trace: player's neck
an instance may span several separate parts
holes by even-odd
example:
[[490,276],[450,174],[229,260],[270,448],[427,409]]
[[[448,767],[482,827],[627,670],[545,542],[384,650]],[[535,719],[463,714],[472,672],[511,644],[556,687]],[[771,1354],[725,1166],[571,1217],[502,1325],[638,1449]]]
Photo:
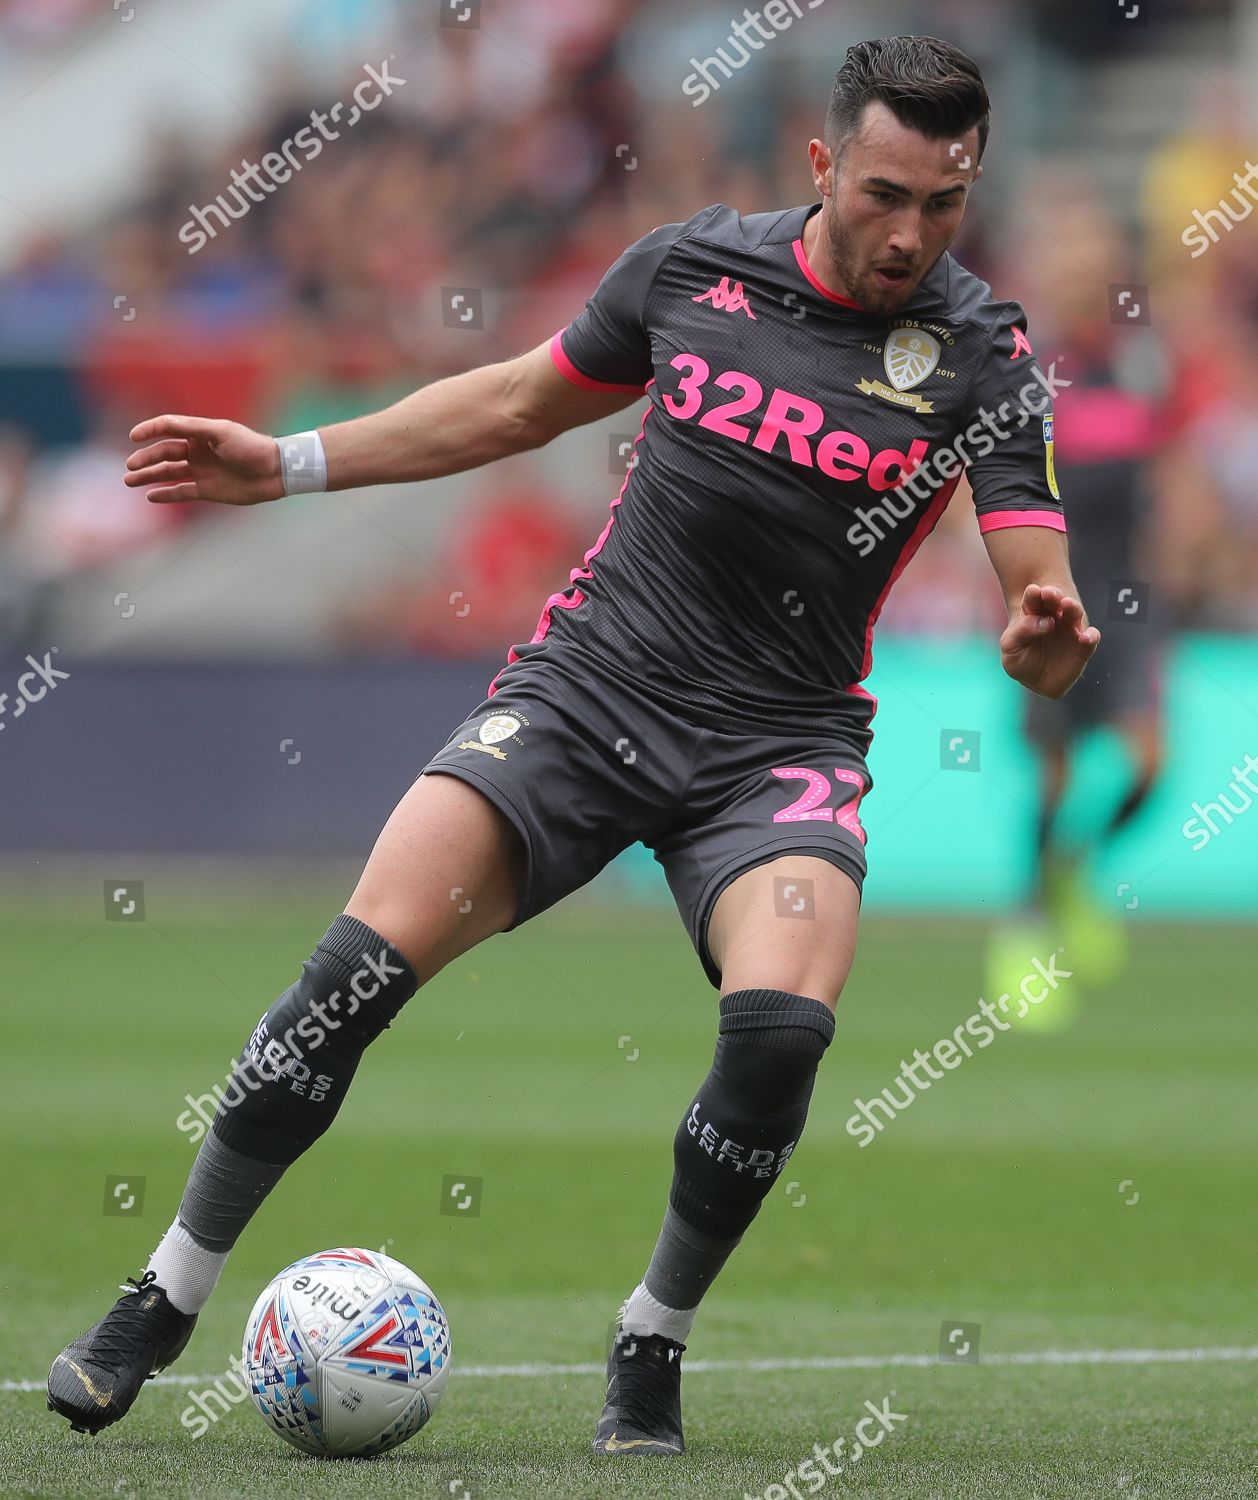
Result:
[[801,236],[805,258],[814,275],[821,284],[832,292],[851,299],[854,295],[844,283],[837,267],[833,264],[822,229],[824,206],[806,220]]

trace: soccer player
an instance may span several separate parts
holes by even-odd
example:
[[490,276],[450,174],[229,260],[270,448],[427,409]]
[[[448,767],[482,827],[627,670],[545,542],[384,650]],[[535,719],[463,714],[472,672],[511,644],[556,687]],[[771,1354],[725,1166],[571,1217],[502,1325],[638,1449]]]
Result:
[[[1154,485],[1152,469],[1168,430],[1165,365],[1147,329],[1114,324],[1105,290],[1129,252],[1099,193],[1076,172],[1055,183],[1050,175],[1032,186],[1036,202],[1052,201],[1053,238],[1037,243],[1027,268],[1055,350],[1071,379],[1055,410],[1055,465],[1079,559],[1076,582],[1082,602],[1110,615],[1105,654],[1088,667],[1073,691],[1061,701],[1026,697],[1026,734],[1042,755],[1036,827],[1036,876],[1029,909],[1019,920],[994,932],[989,956],[988,992],[1002,992],[1023,973],[1027,953],[1064,943],[1070,969],[1097,987],[1113,981],[1126,960],[1124,924],[1097,908],[1087,890],[1086,867],[1139,815],[1155,786],[1162,762],[1161,682],[1166,610],[1158,533],[1172,534],[1171,487]],[[1070,782],[1072,754],[1091,731],[1109,727],[1122,743],[1130,768],[1126,786],[1108,813],[1070,837],[1061,829],[1059,814]],[[1064,991],[1038,1015],[1043,1026],[1064,1023],[1073,1003]]]
[[156,502],[264,503],[291,493],[433,478],[487,463],[648,398],[636,457],[600,537],[544,609],[533,640],[514,647],[484,697],[425,767],[386,824],[353,894],[291,986],[259,1020],[192,1169],[176,1218],[131,1291],[52,1364],[49,1403],[80,1429],[95,1431],[124,1416],[145,1378],[180,1354],[236,1240],[287,1167],[331,1125],[361,1056],[421,984],[484,937],[517,926],[591,879],[617,852],[638,839],[654,849],[720,1007],[714,1062],[681,1116],[664,1222],[642,1279],[623,1305],[594,1450],[629,1455],[681,1453],[680,1359],[698,1306],[795,1148],[853,955],[865,857],[859,803],[869,788],[871,630],[888,590],[935,523],[967,466],[978,519],[1010,612],[998,646],[1005,671],[1034,691],[1057,698],[1074,682],[1099,641],[1076,596],[1043,436],[1052,383],[1034,359],[1021,307],[1001,301],[946,253],[978,175],[989,126],[989,100],[976,64],[946,41],[897,36],[853,46],[837,75],[822,136],[807,144],[817,202],[744,217],[720,203],[650,232],[616,260],[577,319],[531,353],[429,385],[384,412],[279,441],[225,421],[167,414],[137,425],[127,481]]

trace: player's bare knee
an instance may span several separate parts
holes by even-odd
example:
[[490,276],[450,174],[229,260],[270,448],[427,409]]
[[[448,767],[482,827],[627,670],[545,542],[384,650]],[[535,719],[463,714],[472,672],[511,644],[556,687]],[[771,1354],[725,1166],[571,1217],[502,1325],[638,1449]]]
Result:
[[425,890],[413,904],[402,904],[394,893],[356,893],[346,905],[345,911],[377,932],[403,955],[416,975],[417,987],[426,983],[451,962],[486,938],[508,927],[518,899],[513,895],[505,899],[495,893],[482,898],[471,889],[455,884],[447,890]]
[[727,967],[722,974],[722,995],[748,989],[762,989],[780,991],[818,1001],[834,1012],[846,979],[846,971],[840,975],[831,969],[779,964]]
[[414,783],[388,820],[345,910],[380,933],[408,959],[421,984],[476,943],[510,926],[518,910],[526,860],[522,837],[495,805],[471,786],[446,774],[423,775]]

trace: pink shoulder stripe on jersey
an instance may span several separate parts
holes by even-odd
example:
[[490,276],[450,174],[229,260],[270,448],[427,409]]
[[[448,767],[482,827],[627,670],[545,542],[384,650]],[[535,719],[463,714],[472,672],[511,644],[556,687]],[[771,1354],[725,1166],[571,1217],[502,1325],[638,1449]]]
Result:
[[551,358],[556,367],[565,378],[578,387],[588,390],[638,393],[644,389],[643,385],[613,383],[597,380],[582,373],[572,362],[564,350],[561,335],[564,330],[558,330],[552,337],[549,347]]
[[1014,527],[1042,527],[1056,530],[1064,533],[1066,529],[1064,515],[1057,511],[1040,509],[1036,510],[1012,510],[987,512],[978,516],[980,533],[985,533],[989,531]]
[[[642,423],[634,443],[633,453],[620,489],[611,503],[609,518],[599,536],[583,558],[583,565],[573,569],[570,575],[570,585],[593,577],[591,563],[604,546],[615,520],[615,512],[626,490],[635,466],[632,460],[644,435],[647,421],[653,409],[649,405],[643,415]],[[586,596],[578,586],[570,598],[562,591],[552,594],[544,605],[535,631],[529,644],[535,644],[544,639],[551,626],[552,611],[556,608],[574,609],[584,602]],[[508,652],[507,661],[488,685],[486,697],[492,697],[497,690],[498,679],[507,666],[521,658],[513,645]],[[647,385],[647,389],[655,383],[653,378]]]
[[872,668],[872,638],[875,624],[891,589],[925,539],[933,529],[953,495],[961,477],[958,472],[938,493],[920,517],[897,560],[867,619],[862,664],[858,681],[864,680]]
[[853,308],[859,308],[859,303],[830,289],[818,278],[808,262],[801,237],[794,241],[793,248],[799,267],[811,285],[829,300]]

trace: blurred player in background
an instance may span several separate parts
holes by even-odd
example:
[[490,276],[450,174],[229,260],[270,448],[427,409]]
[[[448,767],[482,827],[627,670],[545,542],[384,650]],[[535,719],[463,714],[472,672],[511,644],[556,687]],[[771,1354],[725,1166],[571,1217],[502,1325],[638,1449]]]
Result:
[[[988,989],[999,994],[1025,970],[1026,954],[1062,944],[1073,972],[1099,986],[1113,979],[1124,963],[1127,939],[1116,908],[1101,909],[1088,893],[1087,876],[1094,858],[1141,812],[1157,779],[1163,756],[1161,674],[1167,612],[1160,527],[1165,491],[1153,469],[1164,439],[1165,364],[1138,299],[1146,293],[1126,290],[1132,256],[1120,229],[1084,174],[1069,167],[1045,168],[1027,186],[1024,203],[1035,224],[1016,260],[1018,279],[1034,309],[1040,347],[1051,350],[1068,380],[1055,401],[1053,462],[1068,524],[1080,597],[1093,618],[1107,620],[1105,652],[1091,661],[1071,693],[1058,700],[1026,695],[1024,728],[1041,755],[1033,889],[1026,909],[1014,922],[995,930],[989,953]],[[1128,780],[1115,802],[1082,833],[1067,834],[1059,816],[1072,785],[1073,760],[1086,736],[1106,727],[1121,741]],[[1065,1020],[1079,992],[1063,989],[1023,1021],[1048,1027]]]

